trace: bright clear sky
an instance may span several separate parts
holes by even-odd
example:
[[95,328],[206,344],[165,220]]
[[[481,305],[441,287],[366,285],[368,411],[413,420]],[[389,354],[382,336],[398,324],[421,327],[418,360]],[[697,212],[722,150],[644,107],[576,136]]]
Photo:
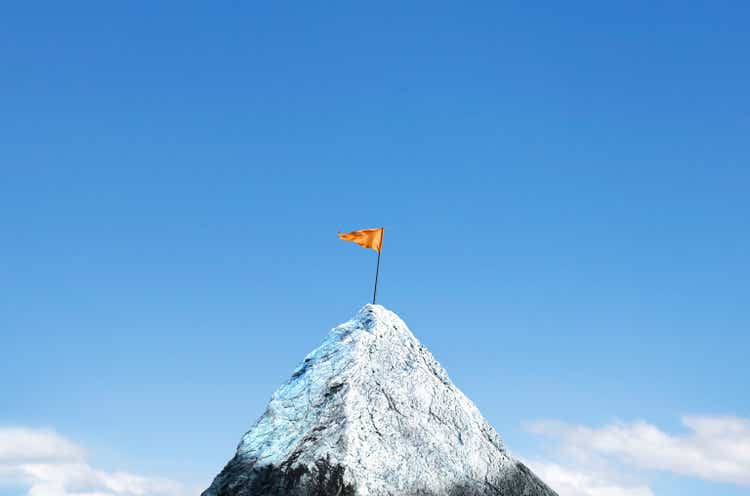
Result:
[[[0,441],[13,444],[6,452],[26,453],[26,437],[48,428],[87,454],[68,455],[108,474],[120,470],[206,487],[277,388],[331,327],[349,318],[370,298],[376,253],[336,239],[336,231],[385,225],[379,302],[399,313],[506,440],[512,451],[548,474],[556,463],[580,486],[560,496],[598,496],[609,483],[626,496],[736,496],[750,491],[750,336],[750,164],[750,10],[745,2],[679,2],[521,4],[420,2],[245,5],[132,2],[119,6],[76,2],[5,5],[0,20]],[[1,496],[27,494],[16,459],[0,461]],[[730,475],[681,456],[692,453],[737,465]],[[692,430],[680,420],[687,415],[705,416],[709,426]]]

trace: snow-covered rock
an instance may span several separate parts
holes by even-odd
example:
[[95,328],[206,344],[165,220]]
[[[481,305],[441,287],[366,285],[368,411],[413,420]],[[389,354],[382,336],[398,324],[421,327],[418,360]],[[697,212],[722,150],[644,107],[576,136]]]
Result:
[[275,392],[264,414],[242,438],[235,455],[202,496],[265,496],[269,495],[320,496],[494,495],[513,496],[552,496],[556,494],[524,466],[508,454],[499,436],[469,399],[453,385],[445,371],[396,314],[378,305],[366,305],[352,320],[333,329],[321,345],[304,359],[287,382]]

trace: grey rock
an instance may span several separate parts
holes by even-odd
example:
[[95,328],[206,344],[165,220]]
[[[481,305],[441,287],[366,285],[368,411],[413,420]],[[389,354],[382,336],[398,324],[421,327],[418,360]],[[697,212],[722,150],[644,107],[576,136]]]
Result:
[[352,320],[333,329],[320,347],[309,354],[293,373],[291,379],[274,393],[264,414],[243,437],[234,456],[202,496],[488,496],[557,496],[554,492],[527,468],[508,453],[498,434],[482,416],[476,407],[450,380],[446,372],[397,315],[378,305],[366,305]]

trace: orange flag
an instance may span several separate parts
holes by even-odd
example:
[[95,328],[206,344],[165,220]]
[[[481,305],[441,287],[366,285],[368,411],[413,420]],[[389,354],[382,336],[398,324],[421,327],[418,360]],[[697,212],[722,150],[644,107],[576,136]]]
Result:
[[353,242],[363,247],[373,249],[380,253],[382,248],[383,228],[379,228],[367,229],[345,233],[337,233],[340,239]]

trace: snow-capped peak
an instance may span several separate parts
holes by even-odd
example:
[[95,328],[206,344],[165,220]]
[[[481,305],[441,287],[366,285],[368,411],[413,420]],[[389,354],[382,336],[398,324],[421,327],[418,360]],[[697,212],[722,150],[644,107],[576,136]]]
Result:
[[[502,494],[554,495],[522,465],[507,454],[498,435],[469,400],[453,385],[445,371],[396,314],[379,305],[366,305],[349,321],[331,330],[321,345],[309,354],[295,370],[290,379],[273,394],[266,411],[240,442],[237,454],[203,496],[274,494],[312,494],[308,490],[316,484],[332,484],[340,494],[363,495],[456,494],[496,494],[492,488],[510,488]],[[515,486],[527,492],[511,492]],[[248,492],[231,489],[245,487]]]

